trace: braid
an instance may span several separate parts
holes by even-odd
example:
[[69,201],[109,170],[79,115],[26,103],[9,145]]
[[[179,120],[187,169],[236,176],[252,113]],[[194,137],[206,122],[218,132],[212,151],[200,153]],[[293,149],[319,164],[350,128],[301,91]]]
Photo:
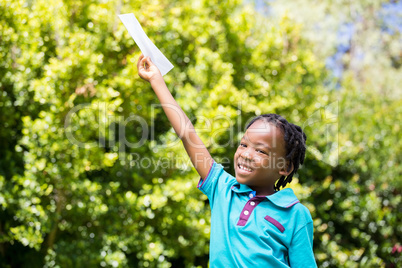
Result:
[[275,190],[279,191],[280,187],[284,187],[292,181],[293,176],[297,171],[300,165],[304,163],[306,148],[306,135],[303,131],[300,126],[290,123],[284,118],[276,114],[264,114],[254,118],[247,126],[246,129],[248,129],[252,124],[258,120],[265,120],[265,121],[273,124],[277,127],[282,131],[285,143],[286,154],[285,158],[289,163],[289,169],[293,168],[292,172],[287,176],[281,176],[279,180],[277,181],[275,186]]

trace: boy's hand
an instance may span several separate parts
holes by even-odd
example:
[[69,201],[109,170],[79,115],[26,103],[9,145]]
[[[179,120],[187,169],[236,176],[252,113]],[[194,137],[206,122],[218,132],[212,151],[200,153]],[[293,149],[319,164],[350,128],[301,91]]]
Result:
[[142,53],[138,61],[137,66],[138,72],[140,77],[145,80],[150,82],[155,81],[160,79],[164,80],[159,70],[156,65],[153,64],[150,58],[151,57],[145,57]]

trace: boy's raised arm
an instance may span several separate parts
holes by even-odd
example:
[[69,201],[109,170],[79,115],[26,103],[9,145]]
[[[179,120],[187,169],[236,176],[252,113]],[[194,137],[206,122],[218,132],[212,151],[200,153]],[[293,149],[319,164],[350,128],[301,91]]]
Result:
[[137,66],[140,77],[147,81],[149,81],[160,102],[165,113],[176,133],[182,141],[185,148],[193,164],[200,176],[204,179],[206,178],[213,161],[206,147],[197,134],[191,122],[184,112],[177,103],[169,91],[159,70],[151,61],[149,57],[145,57],[141,55],[138,61]]

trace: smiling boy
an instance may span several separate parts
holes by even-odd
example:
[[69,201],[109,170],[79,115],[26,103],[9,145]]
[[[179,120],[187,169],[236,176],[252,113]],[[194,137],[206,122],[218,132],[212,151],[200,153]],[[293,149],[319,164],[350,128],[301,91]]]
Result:
[[251,267],[255,266],[270,267],[316,267],[313,251],[313,223],[309,210],[299,202],[291,188],[279,190],[292,180],[293,175],[304,161],[306,136],[300,127],[290,123],[280,116],[275,114],[264,114],[253,119],[247,127],[247,131],[242,139],[234,157],[236,178],[224,171],[223,167],[215,162],[199,137],[190,121],[170,93],[158,69],[149,58],[141,55],[137,65],[140,76],[151,83],[153,89],[161,103],[164,111],[176,133],[182,141],[185,149],[201,178],[197,187],[206,194],[210,202],[211,218],[210,267]]

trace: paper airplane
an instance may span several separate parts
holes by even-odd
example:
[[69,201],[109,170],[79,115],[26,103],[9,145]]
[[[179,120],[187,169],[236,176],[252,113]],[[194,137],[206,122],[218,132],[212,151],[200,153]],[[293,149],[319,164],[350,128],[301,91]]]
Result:
[[145,57],[150,56],[151,60],[158,68],[163,76],[171,70],[174,66],[153,43],[148,37],[142,28],[140,24],[132,12],[127,14],[122,14],[118,16],[140,49],[142,53]]

